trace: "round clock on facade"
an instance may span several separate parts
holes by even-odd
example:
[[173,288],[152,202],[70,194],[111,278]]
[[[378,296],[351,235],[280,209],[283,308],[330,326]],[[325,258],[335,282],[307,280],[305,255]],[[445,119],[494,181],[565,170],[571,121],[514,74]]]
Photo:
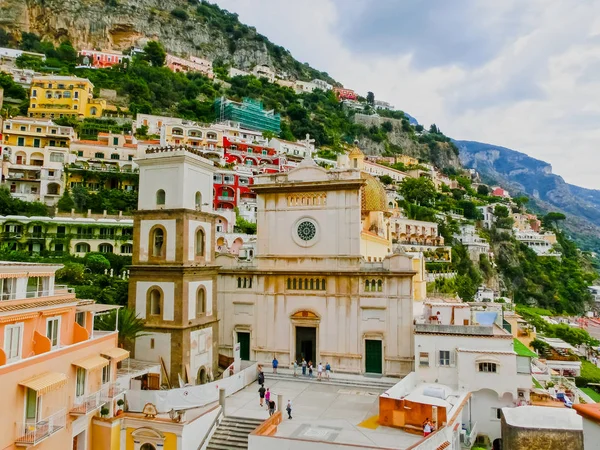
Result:
[[297,233],[299,238],[305,241],[311,241],[316,235],[316,227],[314,223],[310,221],[306,220],[299,223],[297,227]]

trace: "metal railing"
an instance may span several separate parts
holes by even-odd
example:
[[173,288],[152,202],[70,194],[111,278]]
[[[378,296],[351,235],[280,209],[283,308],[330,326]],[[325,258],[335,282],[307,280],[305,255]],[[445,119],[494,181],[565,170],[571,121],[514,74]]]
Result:
[[113,399],[119,395],[125,392],[126,389],[120,386],[117,383],[114,382],[110,383],[104,384],[101,390],[103,398],[103,400],[105,403]]
[[104,386],[103,388],[93,393],[75,398],[73,407],[70,411],[71,414],[78,414],[84,415],[97,409],[104,405],[106,402],[106,397],[103,391],[105,391]]
[[66,424],[66,409],[63,408],[57,411],[45,418],[37,421],[17,423],[19,434],[15,442],[16,446],[35,445],[64,428]]
[[74,289],[69,287],[65,285],[55,285],[54,290],[31,289],[24,291],[14,291],[12,292],[0,293],[0,301],[5,301],[22,299],[37,298],[42,297],[62,295],[71,294],[75,292]]

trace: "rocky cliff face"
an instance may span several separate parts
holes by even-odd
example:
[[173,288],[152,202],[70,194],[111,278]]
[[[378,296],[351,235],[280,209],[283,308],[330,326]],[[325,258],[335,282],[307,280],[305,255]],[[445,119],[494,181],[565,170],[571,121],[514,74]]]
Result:
[[[387,133],[388,142],[398,148],[402,149],[402,153],[418,159],[423,159],[431,162],[438,167],[442,168],[447,167],[461,168],[461,163],[459,158],[446,143],[439,143],[439,150],[433,151],[426,145],[413,141],[407,133],[402,130],[402,124],[401,120],[372,115],[356,114],[354,117],[354,122],[365,126],[368,128],[372,126],[380,127],[383,122],[391,122],[393,126],[392,132]],[[370,155],[382,155],[386,150],[386,143],[380,142],[375,142],[367,137],[359,137],[358,145],[365,154]]]
[[[0,0],[0,27],[18,36],[22,32],[33,32],[45,39],[55,43],[68,38],[76,48],[95,48],[121,50],[134,46],[143,47],[148,40],[160,40],[168,52],[178,55],[192,55],[213,60],[220,60],[242,69],[250,69],[256,65],[266,65],[301,78],[313,78],[318,72],[293,59],[288,51],[271,43],[252,28],[239,23],[236,16],[212,6],[203,6],[198,2],[182,0]],[[176,17],[171,13],[175,10],[183,10],[185,15]]]
[[[581,188],[567,183],[560,176],[553,174],[551,164],[530,157],[525,154],[509,149],[484,143],[469,141],[455,141],[460,150],[460,159],[464,166],[475,169],[483,176],[486,182],[500,184],[509,190],[513,195],[524,194],[536,200],[536,204],[544,210],[555,210],[563,212],[569,216],[569,220],[566,225],[572,233],[585,236],[596,241],[593,245],[595,250],[600,250],[600,191]],[[593,249],[589,246],[583,245],[589,249]]]

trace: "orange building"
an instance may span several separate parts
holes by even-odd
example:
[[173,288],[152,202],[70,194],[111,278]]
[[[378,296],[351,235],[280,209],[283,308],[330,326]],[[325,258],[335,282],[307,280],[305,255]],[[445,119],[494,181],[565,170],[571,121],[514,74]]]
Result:
[[0,448],[33,447],[37,449],[64,449],[87,450],[92,449],[91,420],[102,411],[106,417],[117,411],[117,400],[122,398],[124,391],[115,385],[117,364],[129,356],[128,352],[117,347],[117,331],[94,331],[94,317],[119,307],[108,305],[100,305],[88,300],[78,300],[69,288],[55,285],[55,273],[62,265],[0,262],[0,375],[3,405],[0,423]]

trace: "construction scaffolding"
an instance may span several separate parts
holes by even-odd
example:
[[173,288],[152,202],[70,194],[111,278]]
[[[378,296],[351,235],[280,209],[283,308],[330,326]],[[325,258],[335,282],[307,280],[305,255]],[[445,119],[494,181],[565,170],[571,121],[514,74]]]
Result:
[[278,134],[280,131],[281,118],[279,114],[275,114],[273,110],[265,111],[261,101],[249,98],[244,98],[242,103],[236,102],[221,96],[215,102],[215,111],[221,122],[228,120],[238,122],[241,127],[251,130],[264,131],[269,131]]

